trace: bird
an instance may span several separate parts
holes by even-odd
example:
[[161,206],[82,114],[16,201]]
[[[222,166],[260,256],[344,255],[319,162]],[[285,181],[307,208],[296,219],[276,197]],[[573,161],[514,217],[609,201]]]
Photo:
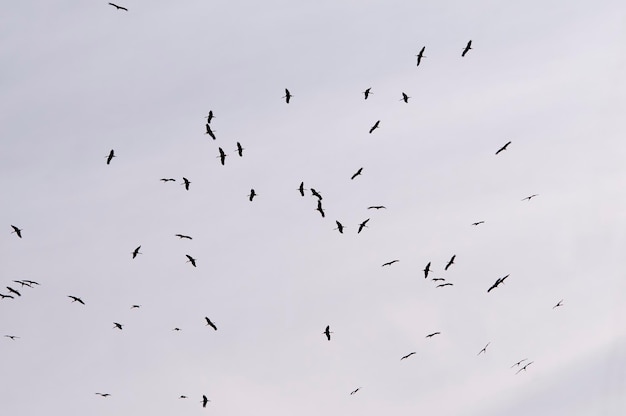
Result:
[[562,303],[563,301],[563,299],[561,300],[555,305],[554,305],[552,309],[554,309],[563,305]]
[[140,305],[134,304],[136,305],[132,305],[131,308],[132,309],[140,308],[142,306]]
[[283,99],[284,97],[286,102],[288,105],[292,96],[288,89],[285,88],[285,96],[282,97]]
[[84,305],[85,305],[84,301],[80,298],[72,295],[68,295],[68,297],[72,299],[72,303],[74,302],[78,302]]
[[493,289],[497,287],[502,283],[503,283],[506,278],[510,276],[508,275],[505,276],[501,278],[498,278],[494,284],[488,289],[487,293],[488,293]]
[[14,299],[14,297],[10,295],[5,295],[0,293],[0,298],[3,299],[7,298]]
[[15,280],[13,280],[13,282],[18,283],[20,284],[22,288],[25,286],[31,287],[32,289],[32,285],[29,283],[25,281]]
[[403,102],[408,103],[408,99],[412,97],[409,97],[406,93],[402,92],[402,97],[401,101],[405,101]]
[[207,123],[210,123],[214,117],[213,111],[211,109],[208,114],[205,118],[207,118]]
[[189,190],[189,186],[191,182],[186,178],[184,177],[182,178],[184,183],[180,185],[184,185],[186,190],[188,191]]
[[436,332],[429,334],[425,337],[427,338],[431,338],[436,335],[440,334],[440,332]]
[[430,262],[426,265],[425,269],[423,269],[425,276],[425,278],[427,278],[430,271],[431,262]]
[[367,99],[371,93],[371,88],[372,87],[368,88],[363,92],[364,96],[364,99],[367,100]]
[[179,239],[187,239],[191,240],[192,238],[192,237],[185,235],[179,234],[175,234],[176,237],[179,237]]
[[32,285],[41,285],[38,282],[30,280],[24,280],[26,279],[22,280],[22,282],[24,282],[28,283]]
[[399,360],[403,360],[406,359],[415,354],[417,353],[415,352],[410,352],[410,353],[400,358],[402,359]]
[[339,233],[342,233],[343,235],[343,231],[344,227],[340,222],[336,220],[337,227],[335,229],[339,231]]
[[114,150],[112,149],[109,154],[106,158],[107,159],[106,164],[109,165],[111,161],[114,157],[116,157],[114,153]]
[[181,329],[177,327],[173,328],[173,331],[180,331]]
[[325,217],[325,213],[322,207],[321,199],[320,201],[319,199],[318,202],[316,210],[320,212],[320,213],[323,218]]
[[432,281],[445,281],[445,279],[443,278],[432,278]]
[[194,268],[195,266],[196,268],[196,259],[187,254],[186,256],[188,259],[187,263],[188,262],[190,262]]
[[304,182],[301,182],[300,186],[298,187],[298,191],[299,191],[302,197],[306,196],[305,195],[304,190],[305,190],[304,186]]
[[370,219],[368,218],[359,224],[358,231],[357,233],[360,233],[363,229],[367,227],[367,225],[366,225]]
[[496,151],[495,155],[497,155],[501,152],[507,149],[507,148],[511,143],[511,141],[508,141],[508,142]]
[[249,196],[248,194],[249,200],[249,201],[253,201],[253,198],[257,195],[254,189],[251,189]]
[[329,325],[327,325],[324,332],[323,332],[326,336],[329,342],[331,339],[331,338],[330,334],[334,332],[329,331],[331,330],[330,329]]
[[181,399],[186,399],[189,398],[185,395],[182,395],[178,398]]
[[16,294],[17,296],[21,296],[21,293],[16,290],[12,288],[7,286],[6,288],[10,291],[9,292]]
[[207,403],[211,401],[208,399],[206,395],[203,395],[202,405],[204,409],[205,408],[206,408]]
[[98,392],[94,394],[99,395],[102,397],[108,397],[111,395],[108,393],[98,393]]
[[11,232],[11,234],[14,233],[20,238],[22,238],[22,234],[21,233],[22,229],[20,229],[17,227],[13,225],[10,226],[15,230]]
[[421,62],[421,59],[426,57],[423,54],[425,50],[425,45],[420,51],[418,55],[416,55],[417,59],[417,65],[415,66],[419,66]]
[[356,393],[360,390],[360,386],[359,388],[357,388],[350,393],[350,395],[354,395]]
[[237,148],[236,150],[239,156],[241,157],[243,156],[243,152],[244,148],[241,146],[240,142],[237,142]]
[[161,178],[160,181],[167,182],[171,181],[175,181],[175,179],[171,178]]
[[312,195],[316,197],[320,200],[322,200],[323,199],[321,195],[322,194],[320,194],[313,188],[311,188]]
[[397,259],[395,260],[394,260],[387,262],[383,264],[382,265],[381,267],[389,266],[397,262],[399,262],[399,260]]
[[466,54],[471,49],[472,40],[469,40],[463,51],[461,56],[464,57]]
[[454,262],[456,255],[453,255],[445,267],[444,270],[447,270],[453,263],[454,265]]
[[15,340],[20,338],[19,336],[11,335],[5,335],[3,336],[12,339],[10,340]]
[[209,123],[205,124],[206,130],[205,134],[207,134],[214,140],[216,140],[216,137],[212,129],[211,128]]
[[381,205],[377,205],[379,206],[370,206],[366,209],[375,209],[377,210],[382,209],[386,209],[386,207]]
[[357,176],[361,175],[363,168],[364,167],[362,167],[358,169],[356,173],[355,173],[351,176],[351,180],[354,180]]
[[512,368],[516,366],[520,366],[522,362],[526,361],[527,359],[528,361],[528,358],[524,358],[526,359],[523,359],[513,364],[510,368]]
[[450,282],[446,283],[445,283],[437,285],[436,288],[448,286],[452,286],[454,284],[452,283],[448,283]]
[[379,126],[380,120],[379,120],[370,128],[369,133],[371,134],[375,129],[379,128]]
[[221,147],[219,147],[218,150],[220,154],[219,156],[221,164],[224,165],[225,163],[226,154],[225,153]]
[[205,317],[206,323],[207,321],[207,326],[208,326],[212,327],[216,332],[217,330],[217,328],[215,324],[207,317]]
[[137,247],[131,254],[132,254],[132,258],[134,259],[139,254],[144,254],[139,252],[139,251],[141,247],[141,245]]
[[489,341],[485,346],[485,347],[482,348],[477,355],[480,355],[482,353],[486,353],[486,351],[487,347],[491,344],[490,343]]
[[526,364],[517,371],[516,374],[517,374],[523,370],[526,371],[527,367],[533,363],[532,361]]
[[531,195],[522,199],[522,201],[526,200],[530,200],[534,197],[538,196],[538,194],[534,194],[532,195]]
[[128,11],[128,9],[124,7],[116,5],[117,4],[112,3],[108,3],[109,5],[114,6],[117,10],[121,10]]
[[113,329],[117,328],[118,329],[122,330],[123,329],[123,325],[119,323],[114,322],[114,326]]
[[484,223],[484,221],[480,221],[472,223],[473,226],[477,226]]

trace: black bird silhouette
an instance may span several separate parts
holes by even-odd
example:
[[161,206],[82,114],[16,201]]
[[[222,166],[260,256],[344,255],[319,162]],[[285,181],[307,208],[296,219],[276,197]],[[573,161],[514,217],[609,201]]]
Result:
[[442,287],[451,286],[454,284],[452,283],[442,283],[444,284],[440,284],[435,287],[437,288]]
[[369,133],[371,134],[375,129],[379,128],[379,126],[380,120],[379,120],[370,128]]
[[99,395],[102,397],[107,397],[112,396],[108,393],[100,393],[98,392],[94,394]]
[[[175,331],[180,331],[181,329],[177,327],[176,327],[171,330]],[[183,398],[187,398],[185,397],[180,397]]]
[[202,405],[204,409],[205,408],[206,408],[207,403],[211,401],[208,399],[206,395],[203,395]]
[[175,179],[171,178],[161,178],[160,181],[167,182],[171,181],[175,181]]
[[367,227],[367,225],[366,225],[370,219],[369,218],[363,221],[363,222],[359,224],[358,232],[356,233],[360,233],[363,229]]
[[511,143],[511,141],[509,141],[499,149],[496,151],[495,155],[497,155],[501,152],[507,149],[507,148]]
[[208,114],[205,118],[207,118],[207,122],[209,125],[214,117],[212,110],[210,110]]
[[420,51],[418,55],[416,55],[417,59],[417,65],[415,66],[419,66],[421,62],[421,59],[426,57],[423,54],[425,50],[425,45]]
[[181,399],[186,399],[189,398],[185,395],[182,395],[178,398]]
[[225,163],[225,161],[226,155],[221,147],[218,148],[220,154],[219,156],[221,164],[224,165]]
[[7,288],[9,292],[16,294],[17,296],[21,296],[21,293],[16,290],[12,288],[7,286],[6,288]]
[[188,262],[190,262],[194,268],[195,266],[196,268],[196,259],[187,254],[186,256],[188,259],[187,263]]
[[425,276],[425,278],[427,278],[430,271],[431,263],[430,261],[426,266],[424,270],[423,269]]
[[114,6],[117,10],[121,10],[128,11],[128,9],[124,7],[117,5],[113,3],[108,3],[109,5]]
[[184,185],[186,190],[188,191],[189,190],[189,186],[191,182],[186,178],[184,177],[182,178],[184,183],[180,185]]
[[487,293],[488,293],[493,289],[497,287],[504,282],[505,279],[509,277],[509,275],[507,275],[501,278],[498,278],[494,284],[488,289]]
[[32,288],[32,285],[29,283],[25,281],[13,280],[14,283],[16,283],[20,284],[22,288],[25,286]]
[[456,255],[453,255],[445,267],[444,270],[447,270],[453,263],[454,265],[454,262]]
[[480,221],[472,223],[473,226],[477,226],[484,223],[484,221]]
[[336,220],[337,227],[335,229],[339,231],[339,232],[343,234],[343,231],[344,227],[340,222]]
[[208,326],[212,327],[216,332],[217,330],[217,328],[215,324],[207,317],[205,317],[206,323],[207,321],[207,326]]
[[323,210],[321,200],[318,200],[317,206],[316,210],[320,212],[321,215],[324,219],[325,215],[325,212]]
[[14,297],[10,295],[5,295],[0,293],[0,298],[3,299],[7,298],[14,299]]
[[240,142],[237,142],[237,148],[236,150],[239,156],[241,157],[243,156],[243,152],[244,148],[241,146]]
[[519,369],[516,373],[517,374],[523,370],[526,371],[527,367],[533,363],[534,362],[529,362]]
[[530,200],[534,197],[538,196],[538,194],[534,194],[532,195],[531,195],[522,199],[522,201],[526,200]]
[[464,57],[466,54],[471,49],[472,40],[469,40],[463,51],[461,56]]
[[321,195],[322,194],[320,194],[313,188],[311,188],[312,195],[316,197],[320,200],[322,200],[323,199]]
[[109,165],[111,161],[114,157],[116,157],[114,153],[114,150],[112,149],[109,154],[110,155],[106,156],[107,162],[106,160],[107,165]]
[[285,89],[285,96],[281,97],[284,98],[285,98],[287,104],[289,103],[292,96],[288,89]]
[[358,171],[351,176],[351,180],[354,180],[357,176],[361,175],[363,168],[364,167],[362,167],[358,169]]
[[360,390],[360,386],[359,388],[357,388],[350,393],[350,395],[354,395],[356,393]]
[[133,305],[132,304],[131,309],[141,308],[140,307],[142,306],[140,305],[135,305],[137,304]]
[[416,354],[416,352],[412,352],[402,357],[400,360],[402,360],[406,359],[415,354]]
[[132,255],[133,260],[138,254],[143,254],[139,252],[139,251],[141,247],[141,245],[139,246],[131,253]]
[[510,367],[511,368],[516,367],[514,366],[518,366],[518,368],[521,364],[523,362],[527,360],[528,360],[528,358],[524,358],[526,359],[523,359],[517,362]]
[[368,88],[363,92],[364,96],[365,101],[369,96],[371,94],[372,94],[370,90],[371,90],[371,86],[370,88]]
[[445,281],[445,279],[443,278],[432,278],[432,281]]
[[330,328],[328,324],[327,327],[326,327],[324,332],[323,332],[326,336],[329,342],[331,339],[331,338],[330,334],[334,332],[330,331]]
[[19,336],[11,335],[5,335],[3,336],[12,339],[10,340],[15,340],[20,338]]
[[366,209],[375,209],[377,210],[382,209],[386,209],[386,207],[381,205],[377,205],[379,206],[371,206]]
[[207,123],[205,126],[206,128],[206,130],[205,134],[207,134],[214,140],[216,140],[216,137],[213,131],[210,126],[211,125]]
[[489,341],[479,352],[477,355],[480,355],[482,353],[486,353],[486,351],[487,347],[491,344],[490,343]]
[[412,97],[409,97],[406,93],[402,92],[402,97],[401,101],[405,101],[403,102],[408,103],[408,99]]
[[116,328],[121,330],[123,329],[123,325],[119,323],[114,322],[114,326],[113,329],[117,329]]
[[563,305],[563,299],[561,300],[555,305],[554,305],[552,309],[554,309]]
[[191,240],[192,238],[192,237],[185,235],[179,234],[175,234],[175,236],[179,237],[181,239],[187,239]]
[[249,200],[249,201],[253,201],[253,198],[257,195],[254,189],[251,189],[249,196],[248,194]]
[[24,282],[28,283],[32,285],[34,284],[35,285],[41,285],[38,282],[30,280],[21,280]]
[[75,296],[69,295],[67,296],[72,299],[72,303],[75,302],[79,302],[81,304],[85,305],[84,301],[80,298]]
[[399,262],[399,260],[397,259],[395,260],[394,260],[387,262],[381,265],[383,266],[380,267],[389,266],[397,262]]
[[301,182],[300,186],[299,186],[298,190],[300,193],[303,198],[305,195],[304,190],[305,190],[304,186],[304,182]]
[[20,238],[22,238],[22,234],[21,233],[22,229],[20,229],[17,227],[13,225],[10,226],[15,230],[11,232],[11,234],[14,233]]
[[427,338],[431,338],[436,335],[440,334],[440,332],[436,332],[429,334],[425,337]]

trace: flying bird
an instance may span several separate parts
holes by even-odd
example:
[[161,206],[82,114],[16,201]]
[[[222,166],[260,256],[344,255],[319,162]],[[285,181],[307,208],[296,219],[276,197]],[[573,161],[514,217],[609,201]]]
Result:
[[34,284],[35,285],[41,285],[38,282],[30,280],[24,280],[26,279],[22,280],[22,282],[24,282],[28,283],[32,285]]
[[501,152],[507,149],[507,148],[511,143],[511,141],[509,141],[499,149],[496,151],[495,155],[497,155]]
[[445,281],[445,278],[432,278],[432,281]]
[[521,364],[523,362],[527,360],[528,360],[528,358],[524,358],[526,359],[523,359],[513,364],[510,368],[511,368],[518,366],[518,368]]
[[364,99],[367,100],[367,99],[371,93],[371,88],[372,87],[368,88],[363,92],[364,96]]
[[167,182],[171,181],[175,181],[175,179],[171,178],[161,178],[160,181]]
[[207,134],[214,140],[216,140],[216,137],[212,129],[211,128],[209,123],[205,124],[206,130],[205,134]]
[[205,408],[206,408],[207,403],[211,401],[208,399],[206,395],[203,395],[202,405],[204,409]]
[[123,325],[119,323],[114,322],[114,326],[113,329],[118,328],[116,329],[122,330]]
[[408,103],[408,99],[412,97],[409,97],[406,93],[402,92],[402,97],[401,101],[405,101],[403,102]]
[[186,399],[189,398],[185,395],[182,395],[178,398],[181,399]]
[[447,270],[453,263],[454,265],[454,262],[456,255],[453,255],[445,267],[444,270]]
[[171,330],[175,331],[180,331],[181,329],[177,327],[176,327]]
[[196,259],[187,254],[186,257],[189,259],[186,261],[191,263],[193,267],[196,267]]
[[176,237],[179,237],[179,239],[187,239],[191,240],[192,238],[192,237],[185,235],[179,234],[175,234]]
[[554,309],[563,305],[563,299],[561,300],[555,305],[554,305],[552,309]]
[[186,178],[184,177],[182,178],[184,183],[180,185],[184,185],[186,190],[188,191],[189,190],[189,186],[191,182]]
[[10,340],[15,340],[20,338],[19,336],[11,335],[5,335],[3,336],[12,339]]
[[358,171],[351,176],[351,180],[354,180],[357,176],[361,175],[363,168],[364,167],[362,167],[358,169]]
[[416,352],[412,352],[402,357],[400,360],[402,360],[406,359],[415,354],[416,354]]
[[516,374],[517,374],[523,370],[526,371],[527,367],[533,363],[532,361],[526,364],[517,371]]
[[360,233],[363,229],[367,227],[367,225],[366,225],[370,219],[369,218],[363,221],[363,222],[359,224],[358,231],[357,233]]
[[306,196],[305,195],[304,190],[305,190],[304,186],[304,182],[301,182],[300,186],[298,187],[298,191],[299,191],[302,197]]
[[211,109],[208,114],[205,118],[207,118],[207,123],[210,123],[214,117],[214,115]]
[[431,338],[436,335],[440,334],[440,332],[436,332],[429,334],[425,337],[427,338]]
[[114,6],[117,10],[121,10],[128,11],[128,9],[124,7],[117,5],[113,3],[108,3],[109,5]]
[[485,346],[485,347],[482,348],[477,355],[480,355],[482,353],[486,353],[486,351],[487,347],[491,344],[490,343],[489,341]]
[[22,238],[22,234],[21,233],[22,229],[20,229],[17,227],[13,225],[10,226],[15,230],[11,232],[11,234],[14,233],[20,238]]
[[69,295],[67,296],[72,299],[72,303],[75,302],[79,302],[81,304],[85,305],[84,301],[80,298],[75,296]]
[[357,388],[350,393],[350,395],[354,395],[356,393],[360,390],[360,386],[359,388]]
[[137,247],[131,254],[132,254],[132,258],[135,259],[138,254],[144,254],[139,252],[139,251],[141,247],[141,245]]
[[383,266],[380,267],[389,266],[397,262],[399,262],[399,260],[397,259],[395,260],[394,260],[387,262],[381,265]]
[[221,147],[218,148],[220,154],[219,156],[221,164],[224,165],[225,163],[226,154],[225,153]]
[[343,234],[343,231],[344,227],[340,222],[336,220],[337,227],[333,230],[338,230],[339,232]]
[[484,221],[480,221],[472,223],[473,226],[477,226],[484,223]]
[[445,283],[437,285],[436,288],[449,286],[453,286],[453,283],[448,283],[450,282],[446,283]]
[[289,103],[292,96],[288,89],[285,89],[285,96],[282,97],[283,99],[284,97],[287,104]]
[[530,200],[534,197],[538,196],[538,194],[534,194],[532,195],[531,195],[522,199],[522,201],[526,200]]
[[330,328],[328,324],[327,327],[326,327],[324,332],[323,332],[326,336],[329,342],[331,339],[331,338],[330,334],[334,332],[332,332],[331,333]]
[[381,205],[377,205],[379,206],[371,206],[366,209],[375,209],[377,210],[382,209],[386,209],[386,207]]
[[205,317],[206,323],[207,321],[207,326],[208,326],[212,327],[216,332],[217,330],[217,328],[215,324],[207,317]]
[[106,156],[107,162],[106,160],[107,165],[109,165],[111,161],[114,157],[116,157],[114,153],[114,150],[112,149],[109,154],[110,155]]
[[6,288],[7,288],[9,292],[16,294],[17,296],[21,296],[21,293],[16,290],[12,288],[7,286]]
[[419,66],[421,62],[421,59],[426,57],[423,54],[425,50],[425,45],[420,51],[418,55],[416,55],[417,59],[417,65],[415,66]]
[[312,195],[316,197],[320,200],[322,200],[323,199],[321,195],[322,194],[320,194],[313,188],[311,188]]
[[23,289],[24,285],[25,286],[32,288],[32,285],[29,283],[25,281],[19,280],[13,280],[14,283],[19,283]]
[[140,305],[132,305],[131,308],[132,309],[140,308],[142,306]]
[[237,142],[237,148],[236,150],[239,156],[241,157],[243,156],[243,152],[244,148],[241,146],[240,142]]
[[498,278],[494,284],[488,289],[487,293],[488,293],[493,289],[497,287],[502,283],[503,283],[506,278],[510,276],[508,275],[505,276],[501,278]]
[[469,40],[463,51],[461,56],[464,57],[466,54],[471,49],[472,40]]
[[108,397],[111,395],[108,393],[98,393],[98,392],[94,394],[99,395],[102,397]]
[[257,195],[254,189],[251,189],[249,196],[248,194],[249,200],[249,201],[253,201],[253,198]]
[[325,215],[325,212],[323,210],[321,200],[318,200],[317,206],[316,210],[320,212],[321,215],[324,219]]
[[380,120],[379,120],[370,128],[369,133],[371,134],[375,129],[379,128],[379,126]]
[[423,269],[425,276],[425,278],[427,278],[430,271],[431,263],[430,261],[426,266],[425,269]]
[[14,297],[10,295],[5,295],[0,293],[0,298],[3,299],[7,298],[14,299]]

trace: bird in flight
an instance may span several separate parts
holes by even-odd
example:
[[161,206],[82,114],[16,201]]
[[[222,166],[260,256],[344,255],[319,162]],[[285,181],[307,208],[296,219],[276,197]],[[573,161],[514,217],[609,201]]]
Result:
[[335,229],[339,231],[339,232],[343,234],[343,231],[344,227],[340,222],[336,220],[337,227]]
[[362,230],[362,229],[367,227],[367,224],[370,219],[369,218],[363,221],[363,222],[359,224],[358,232],[356,233],[360,233]]
[[14,283],[19,283],[23,289],[24,285],[25,286],[32,288],[32,286],[29,282],[21,280],[13,280]]
[[412,97],[409,97],[406,93],[402,92],[402,96],[401,101],[405,101],[403,102],[408,103],[408,99]]
[[320,213],[323,218],[325,217],[325,212],[323,210],[321,200],[318,200],[317,206],[316,210]]
[[484,221],[480,221],[472,223],[473,226],[477,226],[481,224],[484,224]]
[[454,265],[454,262],[456,255],[453,255],[445,267],[444,270],[447,270],[453,263]]
[[243,156],[243,152],[244,148],[241,146],[240,142],[237,142],[237,148],[236,150],[239,156],[241,157]]
[[121,10],[128,11],[128,9],[124,7],[117,5],[113,3],[108,3],[109,5],[114,6],[117,10]]
[[15,340],[20,338],[20,337],[13,335],[5,335],[3,336],[12,339],[10,340]]
[[356,393],[360,390],[360,386],[359,388],[357,388],[350,393],[350,395],[354,395]]
[[14,229],[13,230],[11,233],[16,233],[16,235],[20,238],[22,238],[22,234],[21,233],[22,229],[20,229],[17,227],[13,225],[10,226]]
[[207,317],[205,317],[206,323],[207,321],[207,326],[208,326],[212,327],[216,332],[217,330],[217,328],[215,324]]
[[516,374],[517,374],[523,370],[526,371],[527,367],[533,363],[532,361],[526,364],[517,371]]
[[321,195],[322,194],[320,194],[313,188],[311,188],[312,195],[316,197],[320,200],[322,200],[323,199]]
[[301,182],[300,186],[298,187],[298,191],[299,191],[302,197],[306,196],[305,195],[304,190],[305,190],[304,186],[304,182]]
[[430,262],[426,265],[425,269],[423,269],[425,276],[425,278],[427,278],[430,271],[431,262]]
[[486,353],[486,351],[487,347],[491,344],[490,343],[489,341],[485,346],[485,347],[482,348],[477,355],[480,355],[482,353]]
[[192,237],[185,235],[179,234],[175,234],[176,237],[179,237],[179,239],[187,239],[191,240],[192,238]]
[[257,195],[254,189],[251,189],[249,196],[248,194],[249,200],[249,201],[253,201],[253,198]]
[[3,299],[7,298],[14,299],[14,297],[10,295],[5,295],[0,293],[0,298]]
[[509,141],[499,149],[496,151],[495,155],[497,155],[501,152],[507,149],[507,148],[511,143],[511,141]]
[[111,161],[114,157],[116,157],[114,153],[114,150],[112,149],[109,154],[106,158],[107,159],[106,164],[109,165]]
[[329,342],[331,339],[331,338],[330,334],[334,332],[330,331],[330,328],[328,324],[327,327],[326,327],[324,332],[323,332],[326,336]]
[[432,281],[445,281],[445,278],[432,278]]
[[112,396],[108,393],[100,393],[98,392],[94,394],[101,396],[102,397],[107,397]]
[[416,55],[417,59],[417,65],[415,66],[419,66],[423,57],[424,58],[426,57],[423,54],[425,50],[425,45],[420,51],[418,55]]
[[554,309],[563,305],[563,299],[561,300],[555,305],[554,305],[552,309]]
[[29,283],[27,284],[34,285],[32,284],[37,285],[41,285],[38,282],[30,280],[22,280],[22,282]]
[[532,195],[531,195],[522,199],[522,201],[526,200],[530,200],[534,197],[538,196],[538,194],[534,194]]
[[80,302],[78,303],[85,305],[84,301],[80,298],[75,296],[69,295],[67,296],[72,299],[72,303],[76,302]]
[[507,275],[501,278],[498,278],[494,284],[488,289],[487,293],[488,293],[493,289],[497,287],[502,283],[503,283],[505,279],[509,277],[509,275]]
[[226,154],[225,153],[221,147],[218,148],[220,154],[219,156],[221,164],[224,165],[225,163]]
[[144,254],[139,252],[139,251],[141,247],[141,245],[137,247],[131,254],[132,254],[132,258],[135,259],[138,254]]
[[445,283],[437,285],[436,288],[449,286],[453,286],[453,283],[448,283],[450,282],[446,283]]
[[189,259],[186,261],[191,263],[193,267],[196,267],[196,259],[187,254],[186,257]]
[[114,322],[114,326],[113,329],[117,328],[117,329],[121,330],[123,329],[123,325],[119,323]]
[[188,191],[189,190],[189,186],[191,182],[186,178],[184,177],[182,178],[184,183],[180,185],[184,185],[186,190]]
[[440,334],[440,332],[436,332],[429,334],[425,337],[427,338],[431,338],[436,335]]
[[205,408],[206,408],[207,403],[211,401],[208,399],[206,395],[203,395],[202,405],[204,409]]
[[207,134],[214,140],[216,140],[216,137],[212,129],[211,128],[209,123],[205,124],[206,130],[205,134]]
[[284,97],[287,104],[289,103],[292,96],[288,89],[285,88],[285,96],[282,97],[283,99]]
[[160,181],[167,182],[171,181],[175,181],[175,179],[171,178],[161,178]]
[[21,296],[21,293],[16,290],[12,288],[7,286],[6,288],[7,288],[9,292],[14,294],[18,296]]
[[380,120],[379,120],[370,128],[369,133],[371,134],[375,129],[379,128],[379,126]]
[[406,359],[415,354],[416,354],[416,352],[412,352],[402,357],[401,358],[400,360],[402,360]]
[[464,57],[466,54],[471,49],[472,40],[469,40],[463,51],[461,56]]
[[367,99],[371,93],[371,88],[372,87],[368,88],[363,92],[364,96],[364,99],[367,100]]
[[356,173],[355,173],[351,176],[351,180],[354,180],[357,176],[361,175],[363,168],[364,167],[362,167],[358,169]]
[[214,117],[214,115],[211,109],[208,114],[205,118],[207,118],[207,123],[210,123]]
[[523,359],[517,362],[510,367],[511,368],[518,366],[519,367],[524,361],[528,360],[528,358],[524,358],[526,359]]
[[381,265],[383,266],[380,267],[389,266],[397,262],[399,262],[399,260],[397,259],[395,260],[394,260],[387,262]]
[[379,206],[371,206],[366,209],[375,209],[377,210],[382,209],[386,209],[386,207],[381,205],[377,205]]
[[132,304],[131,309],[141,308],[140,307],[142,306],[140,305],[135,305],[137,304],[133,305]]
[[[173,328],[173,331],[180,331],[181,329],[177,327]],[[183,398],[182,396],[181,398]]]

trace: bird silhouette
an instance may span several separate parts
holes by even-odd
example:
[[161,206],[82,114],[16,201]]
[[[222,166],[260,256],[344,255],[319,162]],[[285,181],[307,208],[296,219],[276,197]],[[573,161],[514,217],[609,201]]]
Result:
[[364,167],[362,167],[358,169],[356,173],[355,173],[351,176],[351,180],[354,180],[357,176],[361,175],[363,168]]
[[400,101],[405,101],[403,102],[408,103],[408,99],[412,97],[409,97],[406,93],[402,92],[402,97]]
[[432,278],[432,281],[445,281],[445,279],[443,278]]
[[185,235],[179,234],[175,234],[176,237],[179,237],[179,239],[187,239],[192,240],[192,237]]
[[528,360],[528,358],[524,358],[526,359],[523,359],[513,364],[510,368],[516,367],[517,366],[519,367],[523,362]]
[[196,267],[196,259],[187,254],[188,255],[184,255],[189,259],[186,261],[191,263],[193,267]]
[[208,396],[204,395],[201,397],[203,397],[202,404],[203,408],[206,408],[207,403],[211,401],[206,397]]
[[526,364],[517,371],[516,374],[520,373],[522,370],[525,371],[526,371],[527,367],[531,365],[533,363],[532,361]]
[[386,209],[386,207],[381,205],[377,205],[379,206],[370,206],[366,209],[375,209],[377,210],[382,209]]
[[17,227],[13,225],[10,226],[14,229],[13,230],[11,233],[16,233],[16,235],[20,238],[22,238],[22,234],[21,233],[22,229],[20,229]]
[[99,392],[95,393],[95,394],[105,398],[111,396],[111,394],[107,393],[100,393]]
[[340,222],[336,220],[337,227],[334,229],[336,230],[340,231],[338,232],[343,234],[343,231],[344,227]]
[[176,327],[171,330],[175,331],[180,331],[181,329],[177,327]]
[[538,194],[534,194],[532,195],[531,195],[522,199],[522,201],[526,200],[530,200],[534,197],[538,196]]
[[304,190],[305,190],[304,186],[304,182],[301,182],[300,186],[298,187],[298,191],[299,191],[302,197],[306,196],[305,195]]
[[358,229],[357,233],[359,233],[364,229],[362,228],[367,228],[367,223],[368,223],[370,219],[369,218],[360,223]]
[[555,305],[554,305],[552,309],[554,309],[563,305],[563,299],[562,299]]
[[464,57],[466,54],[471,49],[472,40],[469,40],[463,51],[461,56]]
[[211,109],[208,114],[205,118],[207,118],[207,122],[209,125],[214,117],[213,111]]
[[186,178],[184,177],[182,178],[184,183],[180,185],[184,185],[186,190],[188,191],[189,190],[189,186],[191,182]]
[[185,395],[182,395],[178,398],[181,399],[186,399],[189,398]]
[[453,283],[448,283],[450,282],[446,283],[445,283],[437,285],[436,288],[449,286],[453,286]]
[[207,323],[206,325],[212,327],[216,332],[217,330],[217,328],[215,324],[207,317],[205,317],[205,319]]
[[249,196],[248,194],[249,200],[250,201],[252,202],[254,197],[257,195],[254,189],[251,189]]
[[425,45],[420,51],[418,55],[416,55],[417,59],[417,65],[415,66],[419,66],[421,62],[422,59],[426,57],[423,54],[425,50]]
[[106,156],[106,164],[109,165],[111,161],[114,157],[116,157],[114,153],[114,150],[112,149],[109,154],[110,155]]
[[117,10],[121,10],[128,11],[128,9],[124,7],[117,5],[113,3],[108,3],[109,5],[114,6]]
[[350,391],[350,395],[354,395],[356,393],[361,389],[359,388],[361,387],[357,388],[351,392]]
[[138,254],[144,254],[139,252],[139,251],[141,247],[141,245],[137,247],[131,254],[132,254],[132,258],[135,259]]
[[488,293],[492,290],[497,287],[504,282],[505,279],[509,277],[509,275],[507,275],[501,278],[498,278],[494,284],[488,289],[487,293]]
[[511,143],[511,141],[508,141],[508,142],[496,151],[495,155],[497,155],[501,152],[507,149],[507,148]]
[[72,299],[72,303],[77,302],[81,304],[85,305],[84,301],[80,298],[75,296],[69,295],[67,296]]
[[317,206],[316,210],[320,213],[323,218],[325,217],[325,213],[322,207],[322,205],[321,200],[318,200]]
[[440,332],[436,332],[429,334],[425,337],[427,338],[431,338],[436,335],[440,334]]
[[484,221],[480,221],[472,223],[473,226],[477,226],[484,223]]
[[7,298],[14,299],[14,296],[9,295],[5,295],[0,293],[0,298],[3,299]]
[[241,146],[240,142],[237,142],[237,148],[236,150],[239,156],[241,157],[243,156],[243,152],[244,148]]
[[316,197],[320,200],[322,200],[323,199],[320,193],[319,193],[313,188],[309,189],[311,190],[312,195]]
[[205,134],[207,134],[214,140],[216,140],[216,137],[213,130],[212,130],[210,125],[208,122],[205,126],[206,130]]
[[5,335],[3,336],[12,339],[10,340],[15,340],[20,338],[19,336],[11,335]]
[[444,269],[444,270],[448,271],[447,270],[452,264],[454,264],[454,262],[456,255],[453,255],[447,264]]
[[368,88],[363,92],[364,96],[364,99],[367,100],[367,99],[371,93],[371,88],[372,87]]
[[425,277],[426,278],[427,278],[430,271],[431,263],[430,261],[426,266],[425,269],[423,269]]
[[21,281],[28,283],[32,285],[39,285],[41,284],[35,281],[29,280],[25,280],[25,279]]
[[490,343],[489,341],[479,352],[477,355],[480,355],[482,353],[486,353],[486,351],[487,347],[491,344]]
[[171,181],[175,181],[175,179],[171,178],[161,178],[160,181],[167,182]]
[[132,305],[130,309],[136,309],[141,307],[141,305],[134,304],[136,305]]
[[21,293],[18,291],[12,288],[7,286],[6,288],[7,288],[9,292],[14,294],[18,296],[21,296]]
[[16,283],[20,284],[22,288],[25,286],[32,288],[32,286],[29,282],[21,280],[13,280],[14,283]]
[[383,264],[382,265],[381,267],[389,266],[397,262],[399,262],[399,260],[397,259],[395,260],[394,260],[387,262]]
[[283,99],[284,97],[286,102],[288,105],[292,96],[288,89],[285,89],[285,96],[282,97]]
[[219,147],[218,150],[220,154],[219,155],[220,161],[223,166],[225,163],[225,159],[227,155],[225,153],[221,147]]
[[121,330],[123,329],[123,325],[119,323],[114,322],[114,326],[113,329],[114,329],[118,328],[117,329]]
[[415,354],[417,353],[415,352],[410,352],[410,353],[400,358],[402,359],[399,360],[403,360],[406,359]]
[[371,134],[375,129],[379,128],[380,120],[379,120],[370,128],[369,133]]
[[332,340],[330,334],[333,333],[330,329],[329,325],[328,324],[323,333],[326,335],[328,341]]

